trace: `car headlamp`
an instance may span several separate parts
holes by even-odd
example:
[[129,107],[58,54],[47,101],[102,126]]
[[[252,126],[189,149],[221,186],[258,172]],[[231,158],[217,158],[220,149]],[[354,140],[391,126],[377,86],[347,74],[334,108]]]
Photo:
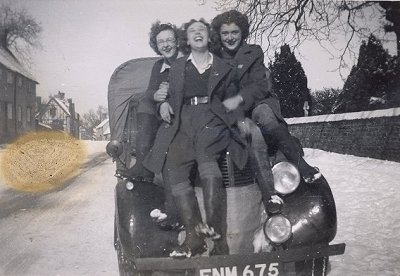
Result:
[[109,142],[108,143],[106,146],[106,151],[110,157],[111,156],[113,158],[118,158],[123,152],[123,148],[122,144],[118,141],[117,140],[113,140]]
[[127,181],[125,185],[127,190],[131,191],[132,189],[133,191],[134,186],[133,182],[129,181]]
[[300,174],[297,168],[292,164],[288,162],[280,162],[273,166],[272,170],[274,181],[274,187],[276,191],[280,194],[285,195],[291,193],[296,190],[299,185],[300,181]]
[[270,241],[271,241],[276,244],[280,244],[286,242],[290,237],[292,233],[292,226],[289,220],[285,217],[281,215],[276,215],[269,218],[264,224],[264,228],[263,226],[264,233]]

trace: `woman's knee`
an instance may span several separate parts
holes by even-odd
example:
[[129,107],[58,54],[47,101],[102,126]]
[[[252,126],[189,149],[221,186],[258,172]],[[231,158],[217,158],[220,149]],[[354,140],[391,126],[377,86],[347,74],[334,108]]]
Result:
[[254,108],[254,109],[252,113],[252,120],[259,126],[270,128],[274,128],[278,127],[280,123],[279,122],[273,110],[266,104],[261,104]]
[[209,162],[203,162],[198,164],[198,168],[200,179],[220,178],[222,178],[222,174],[219,167],[217,162],[211,161]]
[[172,184],[171,187],[171,194],[174,196],[178,196],[183,195],[189,193],[193,191],[193,187],[191,185],[190,181],[183,181],[185,182],[176,183]]

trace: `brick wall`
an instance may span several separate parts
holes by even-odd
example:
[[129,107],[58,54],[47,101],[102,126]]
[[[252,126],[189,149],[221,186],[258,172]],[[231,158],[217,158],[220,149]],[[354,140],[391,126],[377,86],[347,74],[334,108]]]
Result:
[[328,151],[359,156],[375,158],[400,162],[400,108],[394,108],[392,109],[360,112],[314,116],[298,118],[290,118],[286,120],[289,125],[290,132],[301,140],[303,147],[308,148],[316,148]]

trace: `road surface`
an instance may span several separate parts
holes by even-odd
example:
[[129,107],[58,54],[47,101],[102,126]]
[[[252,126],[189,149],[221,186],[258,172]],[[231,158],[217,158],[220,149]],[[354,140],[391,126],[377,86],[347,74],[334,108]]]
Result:
[[77,177],[56,191],[38,195],[32,195],[15,192],[4,185],[0,186],[0,275],[111,275],[118,275],[117,261],[113,245],[114,188],[116,182],[112,172],[115,167],[104,152],[93,156]]

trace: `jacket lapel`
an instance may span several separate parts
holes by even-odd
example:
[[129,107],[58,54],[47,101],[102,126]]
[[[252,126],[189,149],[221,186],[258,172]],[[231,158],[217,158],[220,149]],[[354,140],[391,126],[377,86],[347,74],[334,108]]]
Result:
[[252,52],[250,48],[246,43],[239,48],[235,58],[237,62],[237,69],[236,67],[237,75],[238,79],[240,80],[248,69],[254,62],[256,60],[256,56],[252,54]]
[[187,59],[187,56],[184,57],[176,61],[175,68],[175,72],[174,77],[173,75],[175,85],[174,88],[175,95],[174,96],[176,100],[176,107],[180,107],[182,105],[184,90],[183,92],[184,86],[184,76]]
[[213,65],[212,65],[209,82],[208,83],[208,95],[210,98],[212,94],[219,83],[226,74],[228,74],[231,69],[231,66],[219,58],[214,55]]

